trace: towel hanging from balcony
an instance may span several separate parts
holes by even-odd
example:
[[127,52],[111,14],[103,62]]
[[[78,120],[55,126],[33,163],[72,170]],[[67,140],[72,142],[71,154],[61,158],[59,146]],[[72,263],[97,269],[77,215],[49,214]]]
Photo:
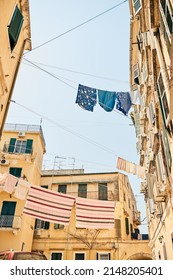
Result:
[[25,200],[28,193],[29,189],[31,185],[30,183],[25,180],[24,180],[21,178],[20,178],[17,185],[15,189],[14,196],[19,199],[24,200]]
[[2,189],[6,192],[12,194],[12,192],[13,192],[17,182],[18,182],[18,178],[10,174],[8,174],[6,178],[4,184],[3,182],[3,186]]
[[88,199],[77,197],[76,200],[76,227],[79,228],[86,228],[105,229],[109,229],[114,228],[114,220],[115,202],[113,201],[102,201],[98,200]]
[[42,220],[54,223],[68,225],[70,220],[71,212],[75,199],[75,197],[60,193],[57,193],[56,191],[44,189],[42,187],[32,186],[31,186],[29,190],[29,191],[23,213]]

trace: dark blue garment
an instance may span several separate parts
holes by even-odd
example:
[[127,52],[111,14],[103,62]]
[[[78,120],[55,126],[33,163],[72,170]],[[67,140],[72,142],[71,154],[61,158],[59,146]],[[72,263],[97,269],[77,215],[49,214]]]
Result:
[[99,104],[105,111],[110,112],[112,111],[115,105],[116,95],[116,93],[114,92],[99,90],[98,91],[98,98]]
[[96,89],[85,86],[79,84],[78,91],[77,95],[76,102],[77,103],[84,109],[89,111],[93,111],[94,107],[95,106],[97,102],[97,98]]
[[127,115],[129,110],[130,110],[132,104],[131,99],[129,92],[117,92],[117,100],[116,109],[120,111],[125,115]]

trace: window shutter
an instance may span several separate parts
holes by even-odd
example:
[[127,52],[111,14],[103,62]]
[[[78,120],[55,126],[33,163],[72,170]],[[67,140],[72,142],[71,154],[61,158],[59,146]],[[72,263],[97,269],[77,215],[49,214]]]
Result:
[[17,6],[16,6],[13,16],[10,23],[8,31],[10,40],[10,45],[12,50],[14,48],[19,36],[23,22],[24,19],[22,14]]
[[163,128],[163,132],[162,137],[164,145],[165,154],[167,165],[169,170],[171,169],[172,161],[170,149],[168,140],[167,133],[164,127]]
[[16,138],[12,138],[11,137],[9,146],[8,151],[9,153],[13,153],[14,151],[15,144],[16,140]]
[[10,167],[9,173],[14,176],[20,178],[21,176],[22,168],[16,168]]
[[141,1],[142,0],[133,0],[133,2],[135,13],[138,13],[141,8],[142,8]]
[[125,224],[126,234],[129,235],[129,222],[127,217],[125,217]]
[[45,224],[44,229],[47,229],[45,230],[49,229],[49,227],[50,223],[46,221]]
[[32,139],[28,139],[27,141],[25,153],[27,154],[31,154],[32,152],[32,146],[33,140]]

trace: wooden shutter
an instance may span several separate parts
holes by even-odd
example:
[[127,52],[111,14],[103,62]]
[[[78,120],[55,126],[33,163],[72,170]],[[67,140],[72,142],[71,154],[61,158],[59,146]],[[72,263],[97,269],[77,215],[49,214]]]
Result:
[[50,223],[46,221],[44,227],[44,229],[49,229],[49,227]]
[[32,139],[28,139],[26,144],[26,148],[25,153],[27,154],[31,154],[32,152],[32,146],[33,140]]
[[16,168],[10,167],[9,173],[14,176],[20,178],[21,176],[22,168]]
[[20,11],[18,7],[16,6],[13,16],[10,23],[8,31],[9,35],[11,49],[13,50],[13,48],[14,48],[19,36],[23,22],[24,19],[23,16]]
[[126,234],[129,235],[129,222],[127,217],[125,217],[125,224]]
[[11,137],[9,146],[8,151],[9,153],[13,153],[14,151],[15,144],[16,142],[16,138],[12,138]]

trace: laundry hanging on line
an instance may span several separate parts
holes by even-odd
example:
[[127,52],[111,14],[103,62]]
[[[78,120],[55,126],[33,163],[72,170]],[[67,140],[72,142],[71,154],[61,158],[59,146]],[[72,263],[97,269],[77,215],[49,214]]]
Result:
[[84,228],[105,229],[109,229],[114,228],[114,222],[115,202],[113,201],[104,201],[89,199],[77,197],[76,200],[76,227],[79,228]]
[[128,92],[118,92],[108,91],[92,88],[79,84],[78,89],[76,101],[76,103],[84,109],[93,112],[94,108],[94,107],[97,103],[97,98],[99,104],[105,111],[110,112],[113,110],[115,106],[117,110],[121,111],[124,115],[127,115],[132,105],[130,93]]
[[46,221],[59,224],[68,225],[70,220],[71,212],[73,204],[74,204],[75,199],[76,198],[69,195],[55,192],[57,191],[49,190],[45,189],[41,187],[31,186],[28,194],[24,209],[23,208],[23,213],[36,218]]
[[138,165],[134,163],[128,161],[120,157],[118,157],[116,167],[117,169],[122,170],[128,173],[132,173],[130,174],[136,175],[141,179],[145,179],[146,175],[145,174],[145,167]]

